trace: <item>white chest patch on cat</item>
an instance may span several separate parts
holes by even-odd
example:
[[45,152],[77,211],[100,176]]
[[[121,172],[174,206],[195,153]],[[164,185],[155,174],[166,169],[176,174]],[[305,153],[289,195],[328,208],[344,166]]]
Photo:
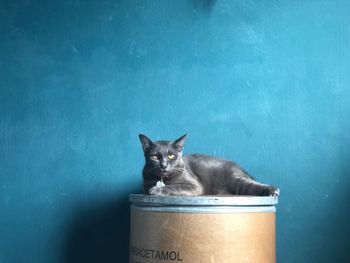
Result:
[[159,181],[156,183],[156,187],[164,187],[165,185],[163,181],[161,181],[163,180]]

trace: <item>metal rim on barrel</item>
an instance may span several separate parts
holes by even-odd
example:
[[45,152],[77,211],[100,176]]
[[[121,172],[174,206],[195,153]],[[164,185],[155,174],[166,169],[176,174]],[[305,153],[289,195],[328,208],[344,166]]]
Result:
[[133,205],[146,206],[207,206],[245,206],[273,206],[278,204],[278,197],[272,196],[221,196],[217,195],[209,196],[157,196],[137,194],[129,194],[129,200]]
[[129,200],[132,204],[130,209],[134,210],[156,212],[185,213],[244,213],[275,212],[276,210],[275,206],[278,202],[278,198],[273,196],[266,196],[262,197],[258,196],[221,196],[217,195],[213,196],[157,196],[137,194],[129,194]]

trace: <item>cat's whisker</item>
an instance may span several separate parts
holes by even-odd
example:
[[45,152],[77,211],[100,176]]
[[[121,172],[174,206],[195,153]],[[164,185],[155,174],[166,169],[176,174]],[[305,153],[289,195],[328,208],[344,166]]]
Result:
[[179,173],[182,173],[186,170],[183,168],[173,168],[172,171]]

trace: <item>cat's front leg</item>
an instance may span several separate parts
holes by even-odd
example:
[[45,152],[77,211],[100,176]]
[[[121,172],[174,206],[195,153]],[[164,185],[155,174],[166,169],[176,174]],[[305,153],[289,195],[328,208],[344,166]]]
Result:
[[149,193],[152,195],[197,195],[201,195],[203,191],[201,186],[199,185],[191,184],[187,184],[183,183],[185,184],[168,185],[162,186],[154,186],[150,189]]
[[154,195],[163,195],[162,192],[162,188],[165,186],[154,186],[150,188],[149,193],[149,194]]

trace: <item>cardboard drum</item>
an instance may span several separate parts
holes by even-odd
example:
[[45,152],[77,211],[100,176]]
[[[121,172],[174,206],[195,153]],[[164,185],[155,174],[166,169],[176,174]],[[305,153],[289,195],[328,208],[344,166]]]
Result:
[[277,197],[238,196],[193,196],[189,197],[136,195],[132,194],[129,198],[131,204],[130,246],[129,263],[147,263],[170,262],[195,263],[207,263],[211,262],[224,263],[239,263],[243,262],[266,263],[276,263],[275,240],[275,206],[278,202]]

